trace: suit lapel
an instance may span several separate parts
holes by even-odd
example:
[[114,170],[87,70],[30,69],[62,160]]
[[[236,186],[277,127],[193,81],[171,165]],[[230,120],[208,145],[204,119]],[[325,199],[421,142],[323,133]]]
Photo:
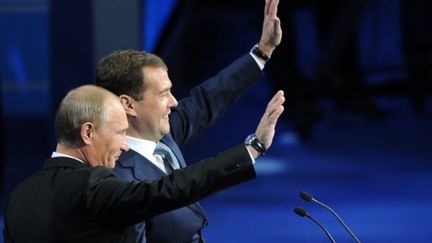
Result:
[[[132,171],[132,175],[135,180],[143,181],[144,180],[154,180],[166,175],[166,174],[155,165],[147,159],[141,155],[131,149],[126,152],[122,153],[118,161],[121,167],[128,168]],[[170,147],[177,158],[180,164],[181,168],[187,167],[185,161],[181,153],[179,148],[170,135],[164,137],[164,138],[160,140]],[[199,215],[201,215],[207,223],[207,216],[203,208],[197,202],[186,206]]]
[[118,162],[122,167],[130,169],[132,174],[133,179],[141,181],[146,180],[154,180],[166,174],[155,165],[147,159],[136,152],[132,150],[129,150],[121,155]]
[[178,146],[170,134],[166,135],[160,140],[165,144],[172,150],[178,161],[181,167],[182,168],[186,167],[186,163]]

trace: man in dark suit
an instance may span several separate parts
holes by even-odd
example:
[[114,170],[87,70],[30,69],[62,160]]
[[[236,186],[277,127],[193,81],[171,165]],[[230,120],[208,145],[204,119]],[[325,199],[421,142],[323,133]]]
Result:
[[[130,125],[126,135],[131,149],[120,157],[115,170],[119,177],[128,181],[135,181],[154,180],[167,174],[164,164],[158,157],[152,154],[159,143],[166,145],[177,161],[177,166],[181,168],[187,167],[180,148],[213,124],[245,91],[261,78],[263,66],[281,40],[282,33],[277,15],[278,0],[267,0],[266,4],[261,38],[259,43],[252,52],[243,56],[213,77],[192,89],[190,96],[177,102],[171,93],[172,84],[169,78],[166,64],[158,57],[150,53],[128,50],[115,52],[102,59],[98,66],[96,81],[97,85],[105,88],[118,95],[127,113]],[[197,202],[152,218],[147,218],[145,222],[137,225],[129,232],[140,242],[156,242],[160,243],[189,242],[204,242],[201,231],[207,224],[207,217],[204,211]]]
[[[29,177],[14,190],[6,206],[4,234],[4,242],[134,242],[126,232],[127,227],[164,212],[190,204],[210,194],[255,177],[253,162],[262,152],[255,144],[239,145],[187,168],[173,171],[170,175],[152,181],[140,182],[126,182],[120,179],[111,171],[122,152],[129,150],[125,135],[128,128],[127,115],[117,96],[97,86],[87,85],[73,90],[63,99],[56,116],[55,126],[57,141],[57,147],[51,158],[47,159],[42,170]],[[271,100],[256,130],[257,141],[264,149],[270,147],[273,139],[275,125],[283,109],[284,95],[280,90]]]
[[[186,164],[180,149],[192,139],[203,132],[219,117],[250,87],[262,77],[262,69],[276,47],[280,43],[282,34],[277,13],[278,0],[266,0],[262,33],[259,44],[250,53],[245,55],[202,84],[192,89],[190,96],[177,102],[171,93],[172,85],[168,75],[166,64],[158,57],[152,54],[138,51],[127,50],[114,52],[101,60],[98,66],[96,81],[97,85],[105,88],[118,95],[127,113],[130,125],[126,135],[131,149],[120,157],[115,169],[119,177],[127,181],[139,181],[156,179],[167,174],[164,163],[153,154],[157,144],[166,144],[174,156],[178,167],[183,168]],[[204,241],[200,231],[207,225],[207,217],[204,211],[198,203],[194,203],[182,208],[148,219],[143,223],[136,225],[136,229],[129,232],[140,242],[199,242]]]

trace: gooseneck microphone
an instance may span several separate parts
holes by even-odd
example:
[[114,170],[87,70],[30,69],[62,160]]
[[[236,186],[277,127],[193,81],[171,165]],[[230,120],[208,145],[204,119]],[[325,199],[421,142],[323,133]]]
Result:
[[310,216],[305,210],[301,208],[297,207],[294,209],[294,212],[298,215],[302,217],[306,217],[310,219],[314,222],[321,227],[321,228],[325,233],[329,239],[330,239],[332,243],[335,243],[335,241],[334,239],[326,228],[318,221]]
[[309,202],[313,202],[325,208],[331,212],[337,219],[342,225],[345,229],[356,242],[360,243],[360,241],[354,234],[350,229],[338,215],[335,211],[328,206],[321,202],[317,200],[311,195],[305,192],[301,192],[300,194],[300,198],[304,200]]

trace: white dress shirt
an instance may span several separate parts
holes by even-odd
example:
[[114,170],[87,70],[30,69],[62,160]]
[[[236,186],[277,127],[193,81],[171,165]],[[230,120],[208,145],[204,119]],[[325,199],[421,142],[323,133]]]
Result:
[[137,138],[126,136],[127,142],[129,146],[130,147],[128,148],[133,150],[147,159],[156,166],[160,169],[166,173],[164,163],[162,159],[158,156],[154,156],[154,151],[156,147],[157,142]]
[[263,70],[265,65],[261,60],[260,62],[260,60],[256,55],[251,52],[249,54],[251,55],[261,70]]
[[74,159],[79,161],[85,164],[86,164],[85,162],[80,159],[77,158],[72,156],[57,152],[54,151],[51,156],[51,158],[60,157],[66,157]]

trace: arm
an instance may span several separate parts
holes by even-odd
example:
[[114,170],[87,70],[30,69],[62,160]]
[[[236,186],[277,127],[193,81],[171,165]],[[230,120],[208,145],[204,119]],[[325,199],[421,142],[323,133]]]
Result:
[[[255,56],[254,61],[249,55],[245,55],[210,79],[204,83],[195,87],[187,98],[179,101],[179,105],[173,112],[170,118],[171,129],[173,138],[179,146],[183,146],[192,138],[202,133],[206,129],[214,123],[216,119],[226,112],[231,105],[235,103],[245,91],[261,78],[261,72],[255,61],[256,60],[266,63]],[[282,36],[282,32],[279,19],[277,16],[277,11],[279,0],[266,0],[262,32],[258,46],[261,51],[266,55],[271,56],[276,47],[280,44]]]
[[178,208],[199,200],[211,194],[222,190],[248,180],[255,178],[255,171],[248,153],[244,146],[237,146],[219,154],[215,157],[209,158],[180,170],[175,170],[172,174],[153,181],[135,182],[125,182],[121,181],[108,169],[100,167],[93,169],[88,181],[87,189],[85,193],[86,207],[91,213],[100,217],[101,223],[110,227],[121,228],[140,222],[146,218]]
[[240,98],[242,94],[262,77],[262,72],[251,56],[248,54],[240,58],[213,77],[192,89],[189,96],[179,101],[179,105],[173,110],[170,116],[171,133],[177,144],[181,147],[185,145],[190,139],[201,134],[210,126],[236,102]]

